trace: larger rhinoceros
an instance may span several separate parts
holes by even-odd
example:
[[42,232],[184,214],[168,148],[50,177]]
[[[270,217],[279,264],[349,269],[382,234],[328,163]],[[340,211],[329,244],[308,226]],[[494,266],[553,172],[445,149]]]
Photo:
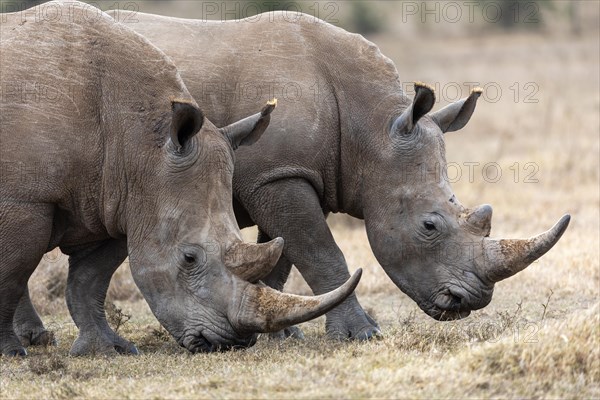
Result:
[[102,351],[138,353],[134,346],[111,331],[105,320],[103,306],[108,280],[129,253],[132,276],[158,320],[180,344],[192,352],[252,344],[257,332],[271,331],[320,315],[339,303],[355,289],[360,273],[335,292],[313,298],[292,297],[241,279],[224,267],[226,260],[239,275],[254,279],[272,268],[284,244],[280,238],[258,248],[242,243],[231,204],[233,159],[232,147],[257,140],[268,124],[273,105],[268,105],[259,113],[219,130],[205,117],[185,87],[173,63],[162,52],[137,33],[83,2],[51,2],[22,13],[3,14],[0,26],[0,163],[0,352],[10,355],[27,354],[19,338],[32,343],[42,340],[43,326],[27,296],[27,281],[45,252],[58,246],[69,256],[70,272],[67,296],[70,311],[81,332],[70,351],[76,355]]
[[[375,256],[393,282],[434,319],[462,318],[491,302],[494,283],[517,273],[551,248],[567,227],[569,216],[564,216],[550,231],[526,240],[490,240],[492,209],[488,204],[469,210],[460,204],[443,174],[446,165],[443,133],[459,130],[468,122],[481,92],[475,89],[469,97],[430,114],[435,99],[432,88],[417,83],[414,100],[404,94],[395,65],[371,42],[309,15],[283,12],[268,13],[237,21],[200,21],[118,11],[112,14],[145,36],[174,60],[192,94],[211,118],[223,125],[249,112],[255,100],[277,93],[282,99],[277,118],[257,145],[237,151],[233,183],[236,217],[241,227],[259,225],[259,240],[282,236],[286,242],[281,262],[265,282],[281,290],[293,262],[315,293],[322,293],[342,283],[349,275],[346,262],[325,221],[328,213],[342,212],[365,221],[369,241]],[[363,310],[354,295],[327,314],[326,330],[337,337],[367,338],[378,332],[378,326]]]

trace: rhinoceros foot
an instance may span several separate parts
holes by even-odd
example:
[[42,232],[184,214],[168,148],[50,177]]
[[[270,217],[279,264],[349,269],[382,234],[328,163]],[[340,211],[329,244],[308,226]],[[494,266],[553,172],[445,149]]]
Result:
[[26,348],[20,347],[22,348],[13,349],[8,351],[3,354],[10,357],[15,357],[19,356],[22,357],[27,356],[27,351],[24,349]]
[[19,339],[24,347],[35,346],[56,346],[57,344],[55,337],[54,332],[43,329],[42,331],[37,330],[23,331],[17,333]]
[[119,354],[128,355],[137,355],[139,354],[138,350],[134,344],[126,340],[118,335],[114,333],[108,337],[105,335],[100,336],[80,335],[73,344],[70,350],[70,355],[75,356],[100,355],[115,355]]
[[328,336],[334,339],[341,340],[356,340],[363,341],[382,336],[379,326],[374,319],[373,319],[361,308],[350,311],[345,310],[341,312],[336,309],[327,314],[326,329]]
[[27,352],[25,348],[21,346],[19,347],[15,347],[7,349],[3,349],[0,355],[2,355],[6,357],[19,357],[17,356],[23,357],[27,356]]
[[6,333],[0,332],[0,354],[11,357],[22,356],[26,356],[27,352],[24,347],[20,343],[17,336],[13,333]]
[[286,328],[276,332],[269,333],[267,337],[271,340],[283,340],[289,338],[297,339],[302,341],[304,338],[304,334],[302,330],[297,326],[293,326]]

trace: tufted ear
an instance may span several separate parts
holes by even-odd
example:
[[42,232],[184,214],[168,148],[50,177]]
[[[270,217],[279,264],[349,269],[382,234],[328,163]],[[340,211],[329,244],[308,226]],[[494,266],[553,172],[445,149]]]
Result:
[[177,151],[181,151],[184,148],[191,138],[199,132],[203,125],[204,117],[200,109],[194,104],[188,101],[176,99],[172,101],[172,116],[170,134],[170,138]]
[[463,128],[469,120],[475,108],[477,100],[480,96],[483,90],[480,88],[475,88],[466,99],[462,99],[446,106],[435,113],[431,114],[432,119],[440,128],[444,133],[458,130]]
[[260,112],[245,118],[227,126],[220,128],[221,133],[227,138],[234,150],[236,149],[241,145],[249,145],[255,143],[262,135],[270,123],[270,115],[277,105],[277,99],[273,99],[266,104]]
[[414,127],[417,123],[419,119],[429,112],[432,108],[435,102],[435,94],[433,88],[421,82],[415,82],[415,96],[411,105],[393,122],[390,132],[390,136],[402,135],[411,132]]

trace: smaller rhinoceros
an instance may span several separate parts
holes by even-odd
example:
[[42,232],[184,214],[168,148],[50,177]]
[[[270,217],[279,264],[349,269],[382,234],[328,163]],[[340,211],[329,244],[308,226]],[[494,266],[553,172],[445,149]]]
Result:
[[[287,295],[249,282],[269,273],[281,252],[283,241],[278,238],[266,245],[243,245],[231,205],[233,160],[232,147],[257,140],[268,124],[274,104],[267,105],[261,112],[219,130],[206,119],[184,85],[173,63],[146,39],[85,3],[54,1],[27,12],[2,15],[0,27],[0,145],[0,352],[9,355],[26,355],[21,339],[32,344],[43,339],[43,326],[28,298],[27,282],[44,253],[58,246],[69,257],[70,271],[67,299],[69,310],[80,331],[70,353],[119,352],[137,353],[136,347],[113,332],[106,322],[103,305],[110,276],[129,254],[132,275],[155,316],[180,344],[193,352],[253,344],[257,332],[273,331],[325,313],[353,292],[361,273],[330,294],[309,298]],[[49,8],[54,18],[43,18]],[[224,266],[229,262],[234,274]]]
[[[494,240],[489,237],[493,209],[486,204],[470,210],[460,204],[445,176],[446,168],[444,134],[461,129],[469,121],[480,93],[477,89],[467,97],[432,113],[436,97],[429,86],[417,83],[414,100],[405,95],[396,66],[373,43],[310,15],[298,13],[292,19],[284,12],[269,12],[245,20],[215,21],[185,19],[113,10],[124,23],[136,19],[130,26],[164,51],[175,62],[190,92],[213,121],[224,124],[249,112],[255,98],[273,93],[284,97],[277,116],[257,145],[238,149],[233,183],[235,216],[241,227],[259,226],[259,242],[282,236],[286,244],[278,266],[263,282],[281,290],[294,263],[315,294],[332,289],[349,277],[347,263],[326,222],[327,214],[341,212],[364,220],[372,251],[391,280],[433,318],[446,320],[464,317],[490,303],[495,283],[520,271],[553,247],[567,227],[570,216],[565,215],[550,231],[526,240]],[[353,295],[327,314],[326,331],[336,337],[366,339],[379,333],[379,328]]]

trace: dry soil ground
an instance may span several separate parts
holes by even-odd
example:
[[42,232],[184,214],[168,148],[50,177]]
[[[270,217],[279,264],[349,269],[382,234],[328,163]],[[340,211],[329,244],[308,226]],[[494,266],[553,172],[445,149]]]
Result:
[[[56,253],[48,255],[32,279],[32,296],[47,325],[56,331],[59,347],[32,350],[26,359],[0,359],[0,398],[337,398],[526,397],[583,398],[600,397],[599,212],[599,42],[597,30],[577,37],[548,33],[488,34],[470,38],[404,39],[395,35],[371,37],[396,64],[404,81],[421,80],[440,87],[441,106],[454,98],[458,87],[466,97],[468,82],[478,82],[487,90],[467,129],[446,136],[448,160],[455,170],[448,171],[458,198],[468,207],[487,202],[495,207],[492,236],[524,237],[546,230],[566,211],[573,216],[570,227],[555,248],[524,272],[497,285],[492,303],[463,321],[440,323],[427,318],[410,299],[394,287],[371,254],[362,223],[334,216],[330,224],[351,268],[363,267],[365,272],[357,293],[363,304],[380,321],[385,337],[365,343],[336,342],[325,339],[323,318],[303,325],[307,340],[275,342],[263,338],[251,349],[220,354],[190,355],[176,345],[160,327],[137,292],[126,268],[121,269],[110,290],[111,301],[132,317],[118,331],[138,345],[142,356],[68,358],[68,350],[77,333],[64,306],[65,259]],[[297,273],[288,285],[288,291],[308,293]],[[473,178],[469,177],[469,165],[473,165]],[[498,163],[484,170],[485,164]],[[244,233],[252,239],[252,230]]]

